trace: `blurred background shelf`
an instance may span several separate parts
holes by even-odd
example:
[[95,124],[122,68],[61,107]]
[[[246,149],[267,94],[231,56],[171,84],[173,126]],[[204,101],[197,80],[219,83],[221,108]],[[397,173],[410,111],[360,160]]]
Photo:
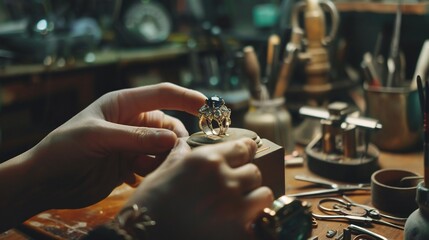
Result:
[[187,63],[188,48],[182,44],[167,43],[157,46],[134,48],[102,50],[92,52],[93,56],[92,61],[88,62],[83,59],[78,59],[69,62],[65,65],[54,64],[47,66],[42,63],[27,63],[9,64],[0,68],[0,162],[5,160],[26,150],[38,142],[48,133],[81,110],[102,94],[116,89],[156,83],[161,81],[178,83],[180,69]]
[[182,44],[170,43],[172,44],[165,44],[154,47],[148,48],[119,49],[95,51],[90,53],[92,60],[88,62],[82,59],[74,61],[63,66],[54,64],[47,66],[41,63],[23,64],[15,64],[6,66],[0,69],[0,80],[4,77],[9,77],[32,74],[37,74],[61,72],[73,71],[81,69],[85,69],[115,64],[124,65],[137,62],[141,63],[162,61],[179,57],[188,54],[188,48]]
[[[354,2],[334,2],[340,12],[370,12],[375,13],[386,14],[395,13],[397,9],[397,2],[369,2],[358,1]],[[405,3],[401,5],[401,10],[403,14],[407,14],[424,15],[428,13],[429,7],[429,2],[418,2],[414,3]]]

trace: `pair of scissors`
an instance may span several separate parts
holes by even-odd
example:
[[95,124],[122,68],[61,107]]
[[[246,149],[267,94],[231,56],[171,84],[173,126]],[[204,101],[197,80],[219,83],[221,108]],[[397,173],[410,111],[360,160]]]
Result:
[[[336,215],[313,215],[313,217],[321,219],[345,219],[354,221],[358,221],[370,223],[376,223],[385,225],[404,230],[403,226],[383,219],[381,214],[377,211],[374,211],[374,208],[361,204],[357,204],[340,198],[324,198],[319,201],[318,207],[322,212],[329,213],[335,213]],[[404,218],[398,218],[391,216],[390,217],[403,222]]]
[[349,198],[347,196],[343,195],[342,197],[351,204],[364,208],[367,212],[370,217],[378,219],[383,218],[385,218],[397,221],[404,222],[408,219],[403,217],[398,217],[382,213],[375,208],[368,205],[362,204],[357,203],[353,201]]
[[342,185],[331,182],[324,180],[307,176],[299,175],[298,175],[294,177],[297,180],[304,181],[316,184],[327,189],[312,191],[293,194],[289,194],[286,196],[295,197],[308,197],[324,195],[331,194],[341,194],[346,192],[357,191],[357,190],[370,191],[370,184],[348,184]]

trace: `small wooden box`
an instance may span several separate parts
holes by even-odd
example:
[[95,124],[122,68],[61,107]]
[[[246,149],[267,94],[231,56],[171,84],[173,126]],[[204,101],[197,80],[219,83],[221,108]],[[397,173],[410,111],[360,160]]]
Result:
[[284,156],[284,148],[266,139],[260,139],[258,135],[254,132],[249,130],[237,128],[230,128],[228,131],[228,135],[223,137],[208,137],[203,134],[205,133],[199,132],[195,133],[190,136],[187,141],[191,147],[196,147],[204,145],[230,141],[246,137],[253,139],[258,145],[258,149],[252,162],[260,169],[262,177],[262,185],[269,187],[273,192],[276,198],[277,198],[285,194],[285,179]]
[[263,185],[267,186],[271,188],[276,198],[277,198],[285,194],[285,178],[284,155],[284,148],[266,139],[261,139],[262,145],[258,149],[254,159],[253,163],[258,166],[261,172],[263,179]]

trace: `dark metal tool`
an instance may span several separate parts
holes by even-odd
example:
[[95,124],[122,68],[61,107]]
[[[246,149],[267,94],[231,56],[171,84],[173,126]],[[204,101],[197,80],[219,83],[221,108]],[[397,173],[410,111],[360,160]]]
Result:
[[399,53],[400,51],[399,47],[401,22],[402,18],[401,7],[401,0],[398,0],[394,29],[391,44],[389,56],[387,62],[388,73],[387,78],[386,86],[391,88],[393,84],[398,84],[399,79],[400,81],[402,67],[400,65],[400,58]]
[[407,218],[397,217],[386,214],[381,213],[375,208],[367,205],[361,204],[359,204],[353,201],[349,198],[347,196],[343,195],[342,197],[351,204],[364,208],[368,213],[369,215],[370,216],[374,218],[382,218],[380,217],[391,219],[396,221],[400,221],[404,222],[408,219]]
[[354,222],[366,223],[370,224],[371,223],[376,223],[389,226],[403,230],[405,228],[404,227],[399,225],[388,222],[382,220],[376,219],[369,217],[364,216],[364,217],[359,216],[345,215],[322,215],[313,213],[312,215],[317,219],[322,220],[346,220]]
[[350,185],[348,184],[344,185],[340,185],[332,182],[323,180],[316,178],[300,175],[295,176],[295,180],[305,181],[307,182],[314,183],[322,187],[329,188],[327,189],[311,191],[293,194],[288,194],[288,196],[295,197],[305,197],[318,196],[332,194],[339,194],[347,192],[362,190],[365,191],[370,191],[370,184],[354,184]]
[[368,182],[372,173],[379,168],[377,160],[379,153],[375,145],[369,143],[369,138],[363,139],[367,141],[362,142],[360,136],[362,130],[369,132],[375,130],[383,128],[378,120],[359,116],[359,113],[356,108],[344,102],[333,102],[328,105],[327,109],[306,106],[299,108],[299,113],[304,116],[320,119],[321,127],[321,134],[317,136],[306,146],[305,151],[307,158],[307,166],[313,172],[321,176],[328,178],[346,182]]
[[377,239],[382,240],[387,240],[387,238],[381,235],[364,228],[353,224],[350,224],[347,228],[353,232],[355,232],[367,234]]

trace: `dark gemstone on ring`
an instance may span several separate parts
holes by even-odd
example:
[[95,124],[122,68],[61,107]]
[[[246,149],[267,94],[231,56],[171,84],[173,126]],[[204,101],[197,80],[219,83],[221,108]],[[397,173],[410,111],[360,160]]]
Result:
[[224,106],[224,102],[223,98],[222,98],[218,96],[214,96],[210,97],[210,98],[206,100],[206,103],[209,107],[214,108],[220,108],[223,104]]

